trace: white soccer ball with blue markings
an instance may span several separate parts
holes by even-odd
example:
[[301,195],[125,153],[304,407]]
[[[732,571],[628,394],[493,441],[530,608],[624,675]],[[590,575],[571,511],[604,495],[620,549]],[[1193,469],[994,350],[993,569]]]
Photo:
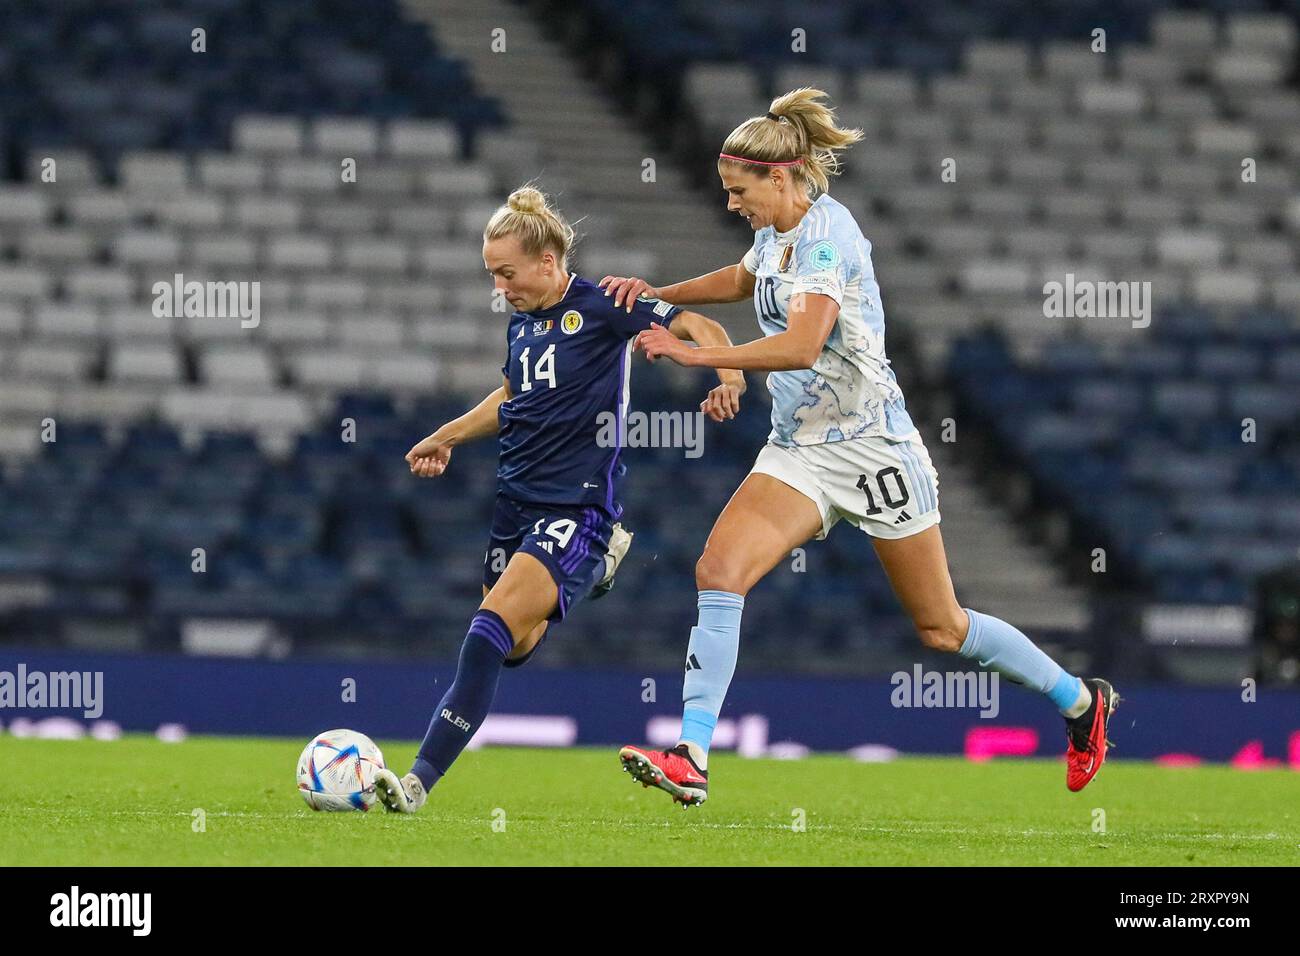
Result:
[[383,756],[378,747],[365,734],[340,728],[320,734],[307,745],[299,759],[297,769],[297,783],[300,794],[313,810],[328,811],[368,810],[376,803],[375,782],[376,771],[384,768]]

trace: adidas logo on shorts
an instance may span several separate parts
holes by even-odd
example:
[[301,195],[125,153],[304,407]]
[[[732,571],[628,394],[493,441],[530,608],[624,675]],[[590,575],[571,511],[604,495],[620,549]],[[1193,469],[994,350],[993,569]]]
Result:
[[894,523],[896,525],[912,520],[912,517],[904,510],[900,510],[899,514]]

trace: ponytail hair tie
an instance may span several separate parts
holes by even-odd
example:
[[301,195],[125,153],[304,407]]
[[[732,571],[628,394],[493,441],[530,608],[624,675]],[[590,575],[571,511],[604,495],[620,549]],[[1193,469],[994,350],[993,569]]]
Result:
[[774,121],[778,121],[782,118],[770,111],[766,112],[766,118]]

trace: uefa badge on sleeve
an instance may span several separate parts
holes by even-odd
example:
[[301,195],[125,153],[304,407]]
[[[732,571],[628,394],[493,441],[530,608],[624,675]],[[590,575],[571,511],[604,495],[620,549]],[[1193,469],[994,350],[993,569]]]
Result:
[[562,332],[567,335],[571,335],[577,332],[581,329],[583,322],[583,318],[579,312],[571,310],[563,315],[560,323]]
[[839,262],[839,254],[834,244],[828,240],[822,240],[813,247],[809,254],[809,261],[813,268],[819,271],[833,268]]

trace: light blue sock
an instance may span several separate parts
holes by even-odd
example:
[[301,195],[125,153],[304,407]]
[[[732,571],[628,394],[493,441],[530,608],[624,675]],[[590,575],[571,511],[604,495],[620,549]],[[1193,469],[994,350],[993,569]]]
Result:
[[1000,619],[966,608],[969,618],[968,634],[959,651],[961,656],[979,661],[980,665],[998,672],[1014,682],[1041,691],[1063,713],[1074,705],[1082,688],[1080,679],[1067,673],[1018,629]]
[[719,590],[700,590],[698,597],[699,616],[697,626],[691,628],[683,692],[683,714],[680,741],[695,744],[707,754],[720,711],[735,670],[738,654],[739,632],[744,603],[743,595]]

